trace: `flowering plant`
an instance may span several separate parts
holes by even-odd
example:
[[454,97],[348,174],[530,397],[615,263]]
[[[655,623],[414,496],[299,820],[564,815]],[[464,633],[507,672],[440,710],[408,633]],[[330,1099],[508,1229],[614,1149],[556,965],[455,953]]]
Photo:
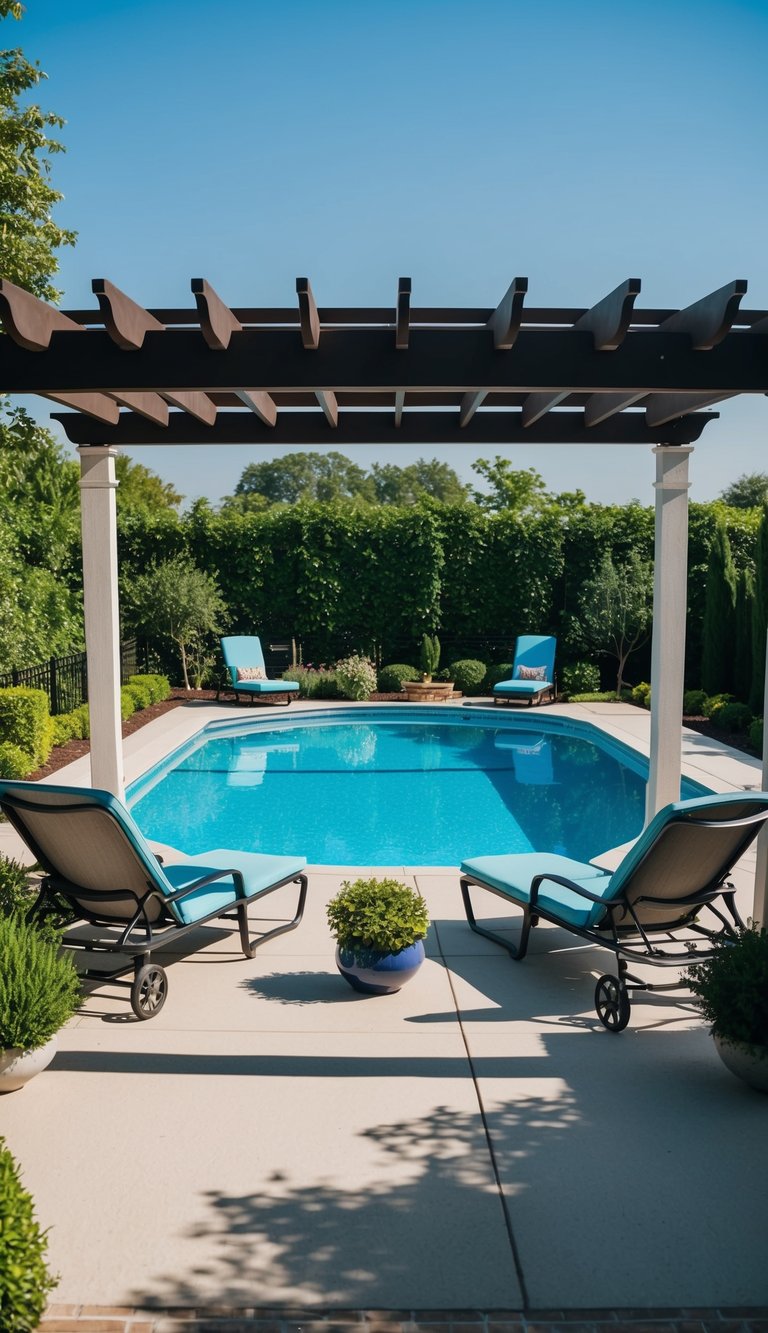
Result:
[[369,659],[358,655],[352,655],[337,662],[334,669],[340,693],[345,697],[354,700],[366,700],[376,690],[377,678],[375,667]]

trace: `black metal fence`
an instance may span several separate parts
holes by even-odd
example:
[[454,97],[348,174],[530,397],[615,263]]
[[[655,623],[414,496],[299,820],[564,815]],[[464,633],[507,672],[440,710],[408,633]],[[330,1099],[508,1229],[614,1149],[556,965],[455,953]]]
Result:
[[[52,657],[46,662],[0,675],[0,687],[25,686],[43,690],[48,694],[51,715],[70,712],[89,700],[85,651],[59,657]],[[137,673],[139,657],[138,640],[132,639],[121,644],[121,680],[125,681],[130,675]]]

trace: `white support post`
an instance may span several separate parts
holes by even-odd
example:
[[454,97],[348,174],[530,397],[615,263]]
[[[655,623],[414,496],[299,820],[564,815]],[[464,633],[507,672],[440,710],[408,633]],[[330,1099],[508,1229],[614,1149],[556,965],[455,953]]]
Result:
[[687,601],[688,493],[688,461],[692,446],[657,446],[653,451],[656,456],[655,554],[651,682],[651,726],[650,765],[646,804],[646,821],[650,820],[664,805],[680,799],[685,640]]
[[103,446],[84,446],[79,449],[81,464],[81,508],[84,610],[89,699],[91,780],[93,787],[107,790],[122,800],[124,795],[121,710],[120,705],[120,631],[117,568],[116,503],[115,448]]
[[[754,895],[752,914],[753,921],[762,927],[768,924],[768,829],[765,822],[762,826],[756,845],[756,865]],[[761,786],[763,791],[768,791],[768,729],[764,727]],[[768,652],[768,635],[764,684],[764,719],[768,714]]]

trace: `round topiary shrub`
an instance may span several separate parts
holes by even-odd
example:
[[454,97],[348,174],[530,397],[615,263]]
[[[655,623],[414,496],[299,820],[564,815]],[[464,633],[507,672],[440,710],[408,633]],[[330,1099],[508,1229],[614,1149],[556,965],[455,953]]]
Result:
[[752,747],[760,754],[762,754],[763,746],[763,742],[764,722],[762,717],[755,717],[749,727],[749,741]]
[[474,659],[463,659],[453,663],[449,668],[449,677],[454,683],[455,687],[464,694],[475,694],[486,678],[486,665],[481,661]]
[[600,674],[599,669],[594,663],[582,660],[565,666],[562,671],[562,684],[563,692],[568,696],[576,694],[596,692],[600,690]]
[[717,726],[730,733],[739,732],[747,732],[753,716],[748,706],[738,702],[732,702],[723,705],[717,710],[713,718]]
[[29,1333],[38,1328],[47,1303],[47,1296],[59,1281],[49,1273],[45,1260],[48,1244],[47,1233],[41,1229],[35,1217],[33,1199],[21,1184],[18,1167],[4,1140],[0,1139],[0,1327],[4,1333]]
[[396,663],[382,667],[378,674],[377,681],[377,690],[382,693],[396,693],[401,691],[404,682],[418,681],[422,675],[416,667],[400,663]]
[[28,777],[37,767],[36,761],[25,751],[18,746],[9,742],[0,742],[0,778],[15,780],[22,780]]
[[490,689],[501,681],[512,678],[513,667],[513,663],[509,662],[494,664],[488,666],[484,683]]
[[375,668],[370,660],[358,655],[352,655],[335,663],[334,671],[339,691],[344,698],[360,701],[368,699],[376,688],[377,680]]
[[631,698],[634,703],[649,710],[651,701],[651,685],[647,682],[641,682],[631,690]]
[[80,729],[80,723],[73,713],[58,714],[52,718],[53,730],[53,746],[60,746],[77,737]]
[[124,722],[131,717],[137,711],[137,707],[135,699],[129,687],[123,685],[120,692],[120,706],[121,718]]
[[734,695],[726,693],[722,693],[716,695],[710,696],[706,699],[703,705],[703,715],[711,720],[716,721],[716,716],[719,710],[724,706],[734,701]]
[[708,699],[706,692],[701,689],[690,690],[685,692],[683,698],[683,714],[689,716],[704,716],[704,707]]
[[135,702],[137,710],[142,710],[150,706],[152,702],[152,691],[148,684],[137,680],[127,682],[129,683],[122,688],[128,691],[133,698]]

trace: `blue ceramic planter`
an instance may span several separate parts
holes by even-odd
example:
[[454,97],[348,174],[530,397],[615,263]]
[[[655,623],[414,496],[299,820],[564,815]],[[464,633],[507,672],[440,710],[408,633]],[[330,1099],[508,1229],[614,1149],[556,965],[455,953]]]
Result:
[[336,952],[336,964],[340,973],[355,990],[363,993],[381,995],[395,993],[416,974],[425,956],[423,941],[419,941],[395,954],[382,954],[376,951],[338,946]]

